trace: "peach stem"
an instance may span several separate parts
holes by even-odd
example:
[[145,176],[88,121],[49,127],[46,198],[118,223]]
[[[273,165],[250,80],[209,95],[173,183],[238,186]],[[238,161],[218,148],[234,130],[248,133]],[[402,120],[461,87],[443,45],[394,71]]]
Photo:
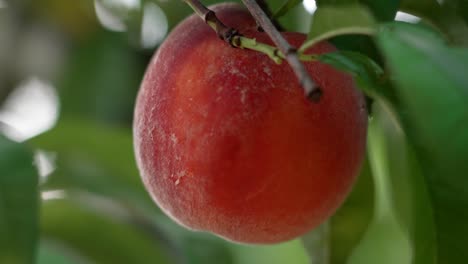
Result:
[[247,38],[238,33],[235,29],[226,26],[217,18],[215,12],[209,9],[198,0],[184,0],[195,12],[201,18],[216,32],[219,37],[229,43],[232,47],[250,49],[266,54],[274,61],[279,64],[286,59],[294,71],[300,82],[305,94],[311,101],[318,102],[322,94],[321,90],[310,77],[301,61],[306,61],[317,60],[316,56],[299,53],[284,39],[279,31],[275,27],[267,15],[255,0],[242,0],[262,28],[279,48],[264,43],[258,42],[254,39]]
[[272,40],[282,53],[286,55],[286,59],[290,65],[293,69],[303,88],[306,96],[311,100],[315,102],[318,102],[322,94],[321,90],[317,84],[311,79],[304,66],[301,62],[298,55],[297,51],[285,40],[279,31],[275,27],[270,19],[264,11],[257,3],[255,0],[242,0],[242,1],[255,19]]

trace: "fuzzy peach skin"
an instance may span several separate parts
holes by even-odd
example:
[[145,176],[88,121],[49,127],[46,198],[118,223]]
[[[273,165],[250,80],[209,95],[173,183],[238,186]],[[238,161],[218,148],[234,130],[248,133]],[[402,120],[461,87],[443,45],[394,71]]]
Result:
[[[277,243],[295,238],[315,227],[333,214],[347,196],[359,171],[365,152],[367,117],[363,96],[355,87],[351,77],[319,62],[306,62],[306,69],[323,90],[323,95],[319,103],[310,102],[303,96],[303,91],[287,62],[278,65],[265,55],[257,52],[233,48],[223,41],[198,17],[192,15],[176,27],[158,50],[147,70],[138,95],[134,118],[134,143],[137,162],[144,184],[154,200],[164,212],[180,224],[191,229],[208,231],[232,241],[244,243]],[[225,24],[238,29],[247,36],[272,45],[266,34],[255,31],[255,22],[245,10],[236,5],[225,4],[211,7]],[[305,39],[305,35],[297,33],[283,33],[284,37],[297,48]],[[311,49],[310,53],[324,53],[336,50],[330,43],[322,42]]]

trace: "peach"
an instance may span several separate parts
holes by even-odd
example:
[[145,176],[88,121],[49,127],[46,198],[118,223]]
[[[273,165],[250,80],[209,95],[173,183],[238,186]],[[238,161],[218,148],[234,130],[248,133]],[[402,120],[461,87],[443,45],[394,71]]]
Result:
[[[199,17],[192,15],[175,28],[158,50],[147,70],[137,98],[134,119],[134,142],[137,162],[144,184],[154,200],[164,212],[180,224],[191,229],[208,231],[232,241],[247,243],[277,243],[295,238],[315,227],[332,215],[348,194],[359,171],[365,150],[367,117],[363,95],[356,89],[352,77],[318,62],[305,62],[307,71],[324,92],[321,99],[317,104],[306,99],[296,77],[287,63],[276,64],[264,54],[249,50],[234,48],[219,38]],[[225,24],[238,29],[244,35],[272,45],[271,41],[264,33],[256,31],[255,22],[240,5],[224,4],[211,7]],[[322,42],[311,48],[309,52],[319,54],[336,50],[330,43]],[[284,37],[297,48],[306,37],[298,33],[283,33]]]

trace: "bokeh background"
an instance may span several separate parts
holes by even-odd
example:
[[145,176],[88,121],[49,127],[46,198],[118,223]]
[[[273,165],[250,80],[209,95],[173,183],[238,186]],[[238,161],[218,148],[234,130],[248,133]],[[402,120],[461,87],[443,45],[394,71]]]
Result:
[[[41,209],[41,236],[37,262],[46,264],[61,263],[295,263],[307,263],[307,256],[298,240],[281,245],[255,248],[228,243],[210,235],[186,231],[162,215],[143,190],[134,162],[131,137],[131,126],[135,97],[146,66],[158,46],[172,28],[192,11],[182,1],[98,0],[65,1],[61,0],[1,0],[0,5],[0,121],[2,132],[20,143],[34,138],[32,145],[36,148],[35,159],[40,168],[43,205]],[[298,17],[288,23],[305,25]],[[297,12],[309,19],[302,6]],[[206,1],[207,5],[217,1]]]
[[[40,174],[40,238],[36,262],[40,264],[86,263],[269,263],[309,264],[309,258],[301,240],[268,246],[249,246],[230,243],[208,234],[190,232],[178,226],[161,213],[144,191],[134,162],[131,129],[134,102],[145,68],[158,46],[177,23],[192,12],[182,1],[174,0],[0,0],[0,130],[12,140],[27,143],[34,152],[34,160]],[[330,222],[333,227],[329,243],[341,242],[333,248],[332,263],[342,263],[365,231],[373,213],[373,182],[367,162],[359,181],[351,197]],[[306,0],[279,20],[286,30],[308,32],[311,14],[315,9],[315,1]],[[407,257],[405,242],[390,225],[380,231],[388,242],[388,251],[397,252],[395,261]],[[418,22],[419,18],[400,12],[396,19]],[[284,1],[267,1],[274,11]],[[220,1],[202,1],[207,5]]]

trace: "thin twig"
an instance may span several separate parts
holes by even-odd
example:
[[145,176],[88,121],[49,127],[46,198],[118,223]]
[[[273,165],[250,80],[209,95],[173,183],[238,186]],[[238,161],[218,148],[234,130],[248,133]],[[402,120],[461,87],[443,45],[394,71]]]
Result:
[[[252,8],[252,0],[243,0],[249,10],[257,21],[271,38],[278,48],[264,43],[258,42],[254,39],[247,38],[238,33],[235,29],[226,26],[217,18],[215,12],[209,9],[198,0],[184,0],[195,12],[203,20],[215,31],[219,38],[224,40],[234,47],[239,48],[244,48],[254,50],[265,54],[279,64],[285,58],[293,69],[300,82],[305,94],[311,101],[318,102],[322,94],[320,89],[311,79],[300,60],[310,61],[316,59],[316,56],[303,54],[299,55],[280,34],[260,6],[254,0]],[[251,8],[255,11],[250,10]]]
[[263,43],[257,41],[243,36],[236,30],[225,25],[218,19],[214,11],[210,10],[205,6],[198,0],[184,0],[195,12],[198,16],[202,19],[215,31],[219,38],[223,39],[227,42],[233,47],[252,50],[263,53],[268,56],[274,61],[279,65],[285,57],[276,47]]
[[313,101],[317,102],[320,98],[322,94],[321,89],[317,85],[310,77],[307,72],[304,66],[299,59],[295,48],[294,48],[284,39],[279,31],[275,27],[269,18],[255,0],[242,0],[250,12],[263,29],[268,35],[283,54],[285,55],[286,59],[292,68],[305,92],[305,95]]
[[203,5],[200,1],[196,0],[184,0],[196,13],[200,17],[218,34],[218,37],[226,41],[232,45],[232,38],[239,34],[235,29],[225,26],[216,16],[214,12]]

